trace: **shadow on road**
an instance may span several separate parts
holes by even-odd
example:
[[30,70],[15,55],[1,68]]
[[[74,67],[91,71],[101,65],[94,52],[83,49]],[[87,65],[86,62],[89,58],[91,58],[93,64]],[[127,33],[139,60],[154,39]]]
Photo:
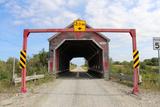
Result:
[[94,76],[89,74],[90,73],[84,72],[70,72],[66,71],[68,72],[59,73],[57,77],[59,79],[98,79],[98,78]]

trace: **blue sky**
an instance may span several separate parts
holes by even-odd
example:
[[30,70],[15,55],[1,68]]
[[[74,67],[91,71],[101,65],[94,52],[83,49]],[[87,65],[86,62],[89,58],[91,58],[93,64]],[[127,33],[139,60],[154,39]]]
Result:
[[[0,0],[0,59],[5,60],[9,57],[15,57],[19,58],[19,52],[22,46],[22,36],[24,28],[62,28],[68,25],[74,20],[78,18],[84,19],[90,25],[95,28],[135,28],[137,31],[137,38],[138,48],[140,52],[140,61],[146,58],[157,57],[157,51],[153,50],[152,41],[152,37],[160,37],[160,19],[159,21],[160,15],[160,0],[33,0]],[[111,39],[110,44],[110,56],[115,60],[132,60],[132,50],[131,39],[129,34],[121,34],[105,33],[106,36]],[[47,34],[31,34],[29,38],[28,49],[28,55],[31,56],[39,52],[43,48],[48,51],[48,38],[54,34],[52,33]]]

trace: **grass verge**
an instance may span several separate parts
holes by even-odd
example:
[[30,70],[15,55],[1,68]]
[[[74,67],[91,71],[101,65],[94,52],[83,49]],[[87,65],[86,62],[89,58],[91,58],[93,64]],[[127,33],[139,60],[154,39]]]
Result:
[[[145,76],[147,75],[143,76],[142,81],[144,81],[140,84],[139,85],[140,89],[148,90],[153,91],[159,91],[160,93],[160,75],[150,75],[152,74],[148,75],[151,77]],[[129,87],[133,87],[133,81],[121,80],[117,77],[112,77],[112,79],[110,79],[118,83],[129,86]]]
[[[10,80],[0,80],[0,93],[16,93],[20,92],[21,83],[15,84],[17,85],[13,84]],[[54,75],[46,74],[44,78],[31,81],[28,81],[27,83],[27,87],[29,90],[36,86],[38,86],[42,84],[47,82],[54,81],[55,80],[55,76]]]

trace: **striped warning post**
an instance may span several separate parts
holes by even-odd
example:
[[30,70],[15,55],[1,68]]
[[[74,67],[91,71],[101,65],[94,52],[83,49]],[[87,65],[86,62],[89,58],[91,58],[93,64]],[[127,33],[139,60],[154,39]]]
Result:
[[136,49],[133,53],[133,63],[134,61],[133,67],[135,68],[139,67],[139,62],[140,64],[139,57],[139,51],[137,50]]
[[19,60],[20,67],[21,69],[26,68],[26,51],[21,50],[20,53],[20,62]]

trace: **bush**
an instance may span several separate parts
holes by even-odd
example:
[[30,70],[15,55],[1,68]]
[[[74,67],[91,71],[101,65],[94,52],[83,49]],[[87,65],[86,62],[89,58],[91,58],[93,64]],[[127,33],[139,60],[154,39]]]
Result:
[[[143,61],[144,62],[140,62],[140,74],[142,75],[142,79],[143,83],[142,82],[141,88],[148,89],[159,90],[160,92],[160,75],[158,73],[158,67],[156,66],[152,66],[156,64],[155,61],[156,61],[153,57],[152,59],[148,59]],[[111,65],[110,70],[113,73],[119,73],[128,74],[126,75],[130,76],[132,75],[133,77],[133,66],[132,68],[133,64],[132,66],[133,62],[131,61],[132,62],[123,61],[120,65],[118,64],[116,63],[118,62],[114,63],[114,62],[109,65]],[[127,83],[126,81],[125,84]]]

